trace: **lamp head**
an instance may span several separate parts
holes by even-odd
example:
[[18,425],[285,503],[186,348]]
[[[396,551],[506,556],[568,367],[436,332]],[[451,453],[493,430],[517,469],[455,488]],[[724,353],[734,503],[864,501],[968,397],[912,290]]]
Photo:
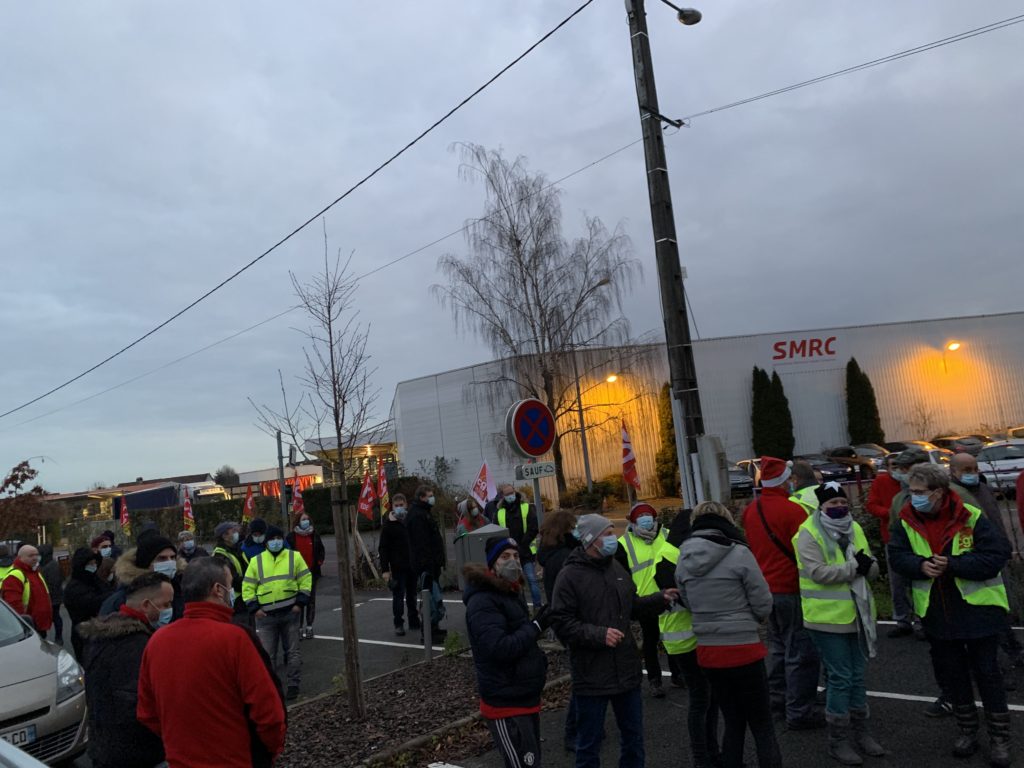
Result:
[[702,14],[699,10],[691,8],[680,8],[676,17],[681,24],[688,26],[694,25],[700,22],[702,18]]

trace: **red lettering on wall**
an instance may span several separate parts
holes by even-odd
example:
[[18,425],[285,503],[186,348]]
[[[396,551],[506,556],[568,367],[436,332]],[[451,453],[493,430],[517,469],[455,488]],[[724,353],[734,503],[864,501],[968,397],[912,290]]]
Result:
[[786,358],[786,341],[780,341],[773,344],[773,349],[775,353],[772,359],[775,360],[780,360]]
[[790,340],[789,351],[789,358],[802,357],[807,357],[806,353],[807,341],[802,339],[798,341],[794,340]]
[[824,350],[826,355],[834,355],[835,353],[833,346],[834,342],[836,341],[836,337],[833,336],[828,338],[825,342]]
[[834,356],[837,337],[833,336],[823,339],[819,337],[813,337],[801,339],[792,339],[775,342],[772,347],[773,353],[772,360],[804,360]]
[[817,338],[813,338],[809,340],[809,356],[812,357],[821,355],[822,340]]

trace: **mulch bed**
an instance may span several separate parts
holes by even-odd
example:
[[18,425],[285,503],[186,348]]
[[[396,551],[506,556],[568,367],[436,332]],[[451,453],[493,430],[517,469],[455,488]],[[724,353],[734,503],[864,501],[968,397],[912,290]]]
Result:
[[[335,694],[290,708],[288,735],[284,752],[275,765],[281,768],[324,768],[358,766],[374,755],[396,749],[409,740],[460,720],[477,712],[479,704],[473,663],[468,654],[452,657],[442,656],[430,662],[401,669],[363,684],[368,717],[364,720],[355,720],[349,715],[346,694]],[[414,752],[394,756],[375,766],[420,766],[438,760],[450,760],[482,753],[491,747],[489,732],[483,722],[474,722],[432,741]],[[564,652],[549,651],[548,681],[564,676],[568,671]],[[545,696],[545,706],[563,706],[568,690],[564,690],[554,689]]]

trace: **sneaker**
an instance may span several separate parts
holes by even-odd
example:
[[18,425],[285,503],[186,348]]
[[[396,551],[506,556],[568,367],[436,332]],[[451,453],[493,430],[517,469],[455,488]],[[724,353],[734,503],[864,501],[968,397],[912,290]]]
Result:
[[651,696],[654,698],[664,698],[666,694],[663,687],[659,682],[656,684],[650,684]]
[[826,727],[826,722],[824,713],[816,712],[807,716],[786,721],[786,729],[793,731],[801,731],[818,729]]
[[396,636],[405,636],[406,632],[403,626],[395,626],[394,632]]
[[900,622],[886,634],[888,638],[893,639],[909,636],[914,632],[912,625],[908,623]]
[[299,686],[289,686],[287,689],[286,700],[293,701],[297,699],[299,695]]
[[684,677],[681,675],[672,675],[670,679],[673,687],[680,688],[686,688],[686,683]]
[[924,714],[929,717],[936,718],[947,717],[952,715],[954,711],[952,703],[939,697],[924,709]]

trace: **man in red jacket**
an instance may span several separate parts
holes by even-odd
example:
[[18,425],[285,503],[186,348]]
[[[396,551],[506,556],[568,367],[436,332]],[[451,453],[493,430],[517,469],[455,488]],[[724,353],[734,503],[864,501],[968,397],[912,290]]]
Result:
[[792,540],[808,517],[804,508],[788,500],[791,463],[772,457],[762,457],[760,468],[761,494],[743,510],[743,524],[750,548],[772,592],[773,607],[768,626],[769,652],[768,665],[769,687],[773,710],[784,712],[788,728],[795,730],[824,727],[824,716],[815,710],[820,661],[811,639],[803,624],[798,572]]
[[148,641],[140,669],[137,712],[138,720],[162,738],[169,766],[215,766],[226,768],[247,768],[270,765],[285,745],[286,715],[280,688],[269,668],[269,660],[258,650],[258,641],[244,628],[232,623],[234,598],[231,571],[219,558],[200,558],[192,562],[183,574],[182,593],[186,604],[183,618],[161,629]]
[[44,637],[52,625],[53,613],[48,589],[38,569],[40,558],[39,552],[34,546],[24,545],[18,550],[18,554],[2,584],[2,599],[20,615],[31,618],[37,631]]
[[888,543],[890,536],[890,513],[894,497],[903,489],[901,483],[892,476],[891,460],[897,454],[889,454],[885,460],[885,472],[880,472],[872,482],[866,502],[867,511],[879,520],[881,540],[883,545]]

